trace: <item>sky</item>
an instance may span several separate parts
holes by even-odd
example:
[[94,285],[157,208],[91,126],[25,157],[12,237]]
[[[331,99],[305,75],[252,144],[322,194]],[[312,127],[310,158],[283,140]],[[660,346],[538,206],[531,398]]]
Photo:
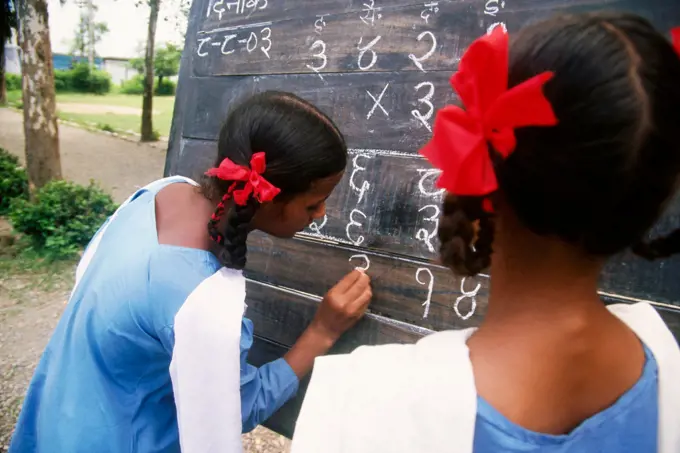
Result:
[[[93,0],[98,9],[95,18],[96,22],[104,22],[108,24],[109,30],[97,47],[97,55],[104,57],[138,57],[142,55],[146,41],[149,10],[145,1],[143,6],[136,7],[137,0]],[[51,41],[53,53],[70,53],[75,28],[78,24],[81,10],[77,5],[75,0],[66,0],[65,4],[61,5],[60,0],[48,0]],[[156,46],[161,45],[166,42],[181,44],[182,36],[178,29],[177,21],[168,17],[176,11],[174,3],[178,1],[166,0],[162,5],[156,33]]]

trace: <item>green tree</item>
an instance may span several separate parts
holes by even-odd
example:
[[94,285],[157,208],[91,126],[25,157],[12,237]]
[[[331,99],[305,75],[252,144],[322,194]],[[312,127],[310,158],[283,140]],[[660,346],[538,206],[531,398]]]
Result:
[[[155,52],[154,63],[154,76],[158,78],[158,85],[160,86],[164,78],[173,76],[178,74],[182,50],[176,44],[167,43],[166,45]],[[130,66],[141,74],[143,74],[145,69],[145,60],[142,58],[137,58],[130,60]]]
[[[91,42],[89,26],[90,27],[91,16],[85,7],[81,6],[81,13],[79,22],[74,31],[74,37],[71,46],[71,54],[76,57],[87,58],[90,54],[90,50],[96,55],[96,47],[101,41],[104,35],[109,32],[108,25],[104,22],[99,22],[93,21],[93,25],[94,29],[92,35],[95,42]],[[95,12],[98,8],[93,5]]]

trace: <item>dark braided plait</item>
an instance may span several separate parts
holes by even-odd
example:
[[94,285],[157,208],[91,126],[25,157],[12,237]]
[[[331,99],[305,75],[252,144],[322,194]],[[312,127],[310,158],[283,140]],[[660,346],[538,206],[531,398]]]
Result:
[[226,208],[226,203],[231,197],[231,191],[225,193],[221,200],[218,204],[214,212],[212,213],[211,218],[208,224],[208,229],[210,238],[216,243],[220,245],[224,245],[224,239],[223,235],[218,232],[217,226],[219,222],[223,216]]
[[[438,235],[440,242],[440,255],[442,263],[453,270],[457,274],[465,276],[474,276],[490,266],[494,233],[493,216],[484,209],[484,197],[458,196],[448,194],[444,200],[443,213],[438,230]],[[478,222],[478,227],[475,233],[475,222]]]
[[242,269],[246,267],[247,245],[247,238],[251,229],[250,224],[257,210],[259,203],[252,196],[245,205],[234,204],[228,215],[224,238],[224,247],[221,260],[225,266],[234,269]]

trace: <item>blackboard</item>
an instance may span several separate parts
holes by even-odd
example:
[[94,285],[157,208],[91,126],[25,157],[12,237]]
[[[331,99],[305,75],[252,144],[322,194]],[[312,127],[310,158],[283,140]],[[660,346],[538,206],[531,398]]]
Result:
[[[214,161],[218,131],[228,109],[244,96],[270,89],[291,91],[314,103],[334,119],[347,138],[351,154],[343,180],[328,201],[328,214],[292,240],[281,240],[254,233],[249,237],[247,316],[253,320],[257,340],[249,358],[255,365],[281,356],[309,323],[323,294],[353,267],[369,267],[375,293],[370,314],[338,343],[332,352],[348,352],[359,345],[414,341],[432,331],[478,325],[486,311],[489,275],[461,279],[437,264],[436,226],[442,194],[434,185],[437,174],[417,152],[430,135],[434,111],[456,99],[447,82],[466,47],[480,35],[498,25],[514,32],[524,25],[560,12],[583,12],[605,8],[633,11],[650,19],[664,32],[680,23],[680,2],[665,0],[446,0],[433,1],[387,0],[194,0],[183,54],[165,174],[198,178]],[[601,280],[602,297],[607,303],[651,301],[680,339],[680,258],[650,263],[626,253],[611,260]],[[303,382],[299,396],[267,423],[290,437],[305,386]],[[680,200],[676,200],[655,229],[662,233],[680,224]]]

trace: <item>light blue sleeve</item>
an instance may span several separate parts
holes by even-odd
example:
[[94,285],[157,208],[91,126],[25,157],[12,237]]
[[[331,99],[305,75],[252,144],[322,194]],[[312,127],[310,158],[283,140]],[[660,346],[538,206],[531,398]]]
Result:
[[297,394],[299,380],[287,362],[282,358],[264,365],[259,368],[247,363],[247,356],[253,342],[253,325],[249,319],[244,318],[242,324],[240,346],[240,363],[241,367],[240,376],[242,427],[244,433],[252,430],[271,416],[285,403]]

